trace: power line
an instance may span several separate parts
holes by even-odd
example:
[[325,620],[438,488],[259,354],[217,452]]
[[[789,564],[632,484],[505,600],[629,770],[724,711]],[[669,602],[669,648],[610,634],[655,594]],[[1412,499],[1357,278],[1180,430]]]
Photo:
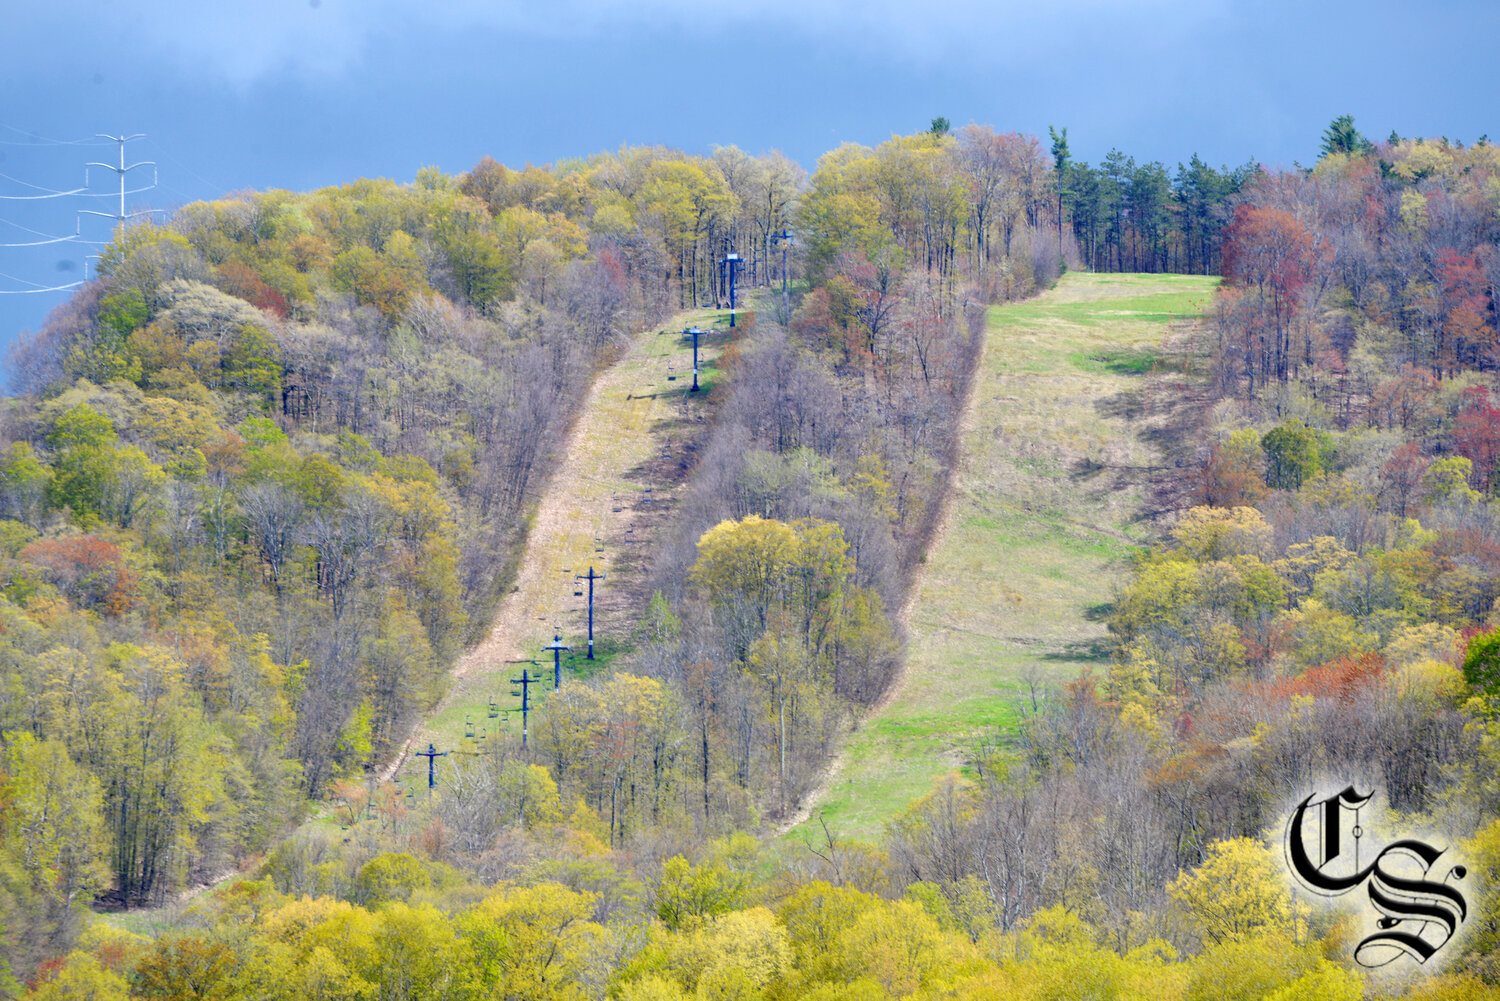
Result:
[[[39,201],[65,197],[92,198],[118,198],[118,210],[112,213],[85,209],[76,210],[78,218],[83,214],[97,215],[112,220],[122,228],[129,219],[163,210],[126,211],[126,197],[156,188],[155,163],[150,161],[127,164],[125,160],[125,146],[128,142],[144,138],[144,134],[114,136],[99,134],[89,140],[69,141],[30,136],[37,141],[30,143],[9,142],[5,145],[60,146],[81,146],[113,143],[119,146],[118,164],[95,162],[85,164],[85,186],[67,191],[58,190],[3,174],[0,179],[43,193],[31,195],[0,195],[0,201]],[[37,240],[0,243],[0,248],[27,248],[69,242],[101,246],[97,241],[83,240],[79,223],[76,217],[74,236],[58,237],[5,220],[0,221],[41,238]],[[39,294],[64,292],[85,285],[85,280],[56,285],[46,285],[0,272],[0,278],[24,287],[0,290],[0,295]],[[88,171],[89,167],[98,167],[117,174],[119,182],[117,191],[103,193],[88,192]],[[153,168],[152,184],[127,190],[127,174],[145,165]],[[1,122],[0,129],[27,135],[22,130]]]
[[210,191],[215,193],[209,197],[214,197],[226,193],[225,187],[208,179],[194,170],[180,159],[168,151],[161,149],[159,144],[155,144],[159,155],[173,163],[185,173],[207,186]]
[[79,281],[65,285],[43,288],[7,290],[0,290],[0,295],[10,295],[52,293],[64,291],[79,287],[86,283]]
[[[0,178],[22,186],[45,192],[49,195],[57,195],[70,194],[75,192],[67,192],[59,191],[40,185],[35,184],[0,172]],[[73,191],[79,191],[84,190],[80,188]]]
[[31,282],[31,281],[3,273],[0,273],[0,277],[23,284],[32,286],[35,288],[40,289],[44,287],[39,283]]
[[73,140],[59,140],[42,136],[5,123],[0,123],[0,128],[28,137],[32,141],[22,142],[0,140],[0,145],[15,146],[49,146],[104,145],[96,137]]
[[43,239],[33,241],[0,243],[0,248],[21,248],[54,244],[64,242],[72,242],[80,240],[80,235],[76,232],[72,235],[61,237],[56,237],[7,220],[0,220],[1,222]]
[[10,220],[0,219],[0,224],[7,225],[23,231],[30,234],[43,237],[49,237],[49,234],[36,230]]
[[81,281],[59,286],[46,286],[4,273],[0,273],[0,278],[26,285],[33,286],[29,289],[9,290],[0,290],[0,294],[32,294],[62,291],[85,284]]
[[4,243],[0,243],[0,248],[18,248],[40,246],[64,242],[72,242],[77,241],[77,236],[68,236],[64,237],[55,237],[37,241]]
[[85,188],[80,188],[70,191],[60,191],[39,195],[0,195],[0,200],[14,201],[31,200],[44,200],[68,196],[77,196],[85,192]]
[[[113,191],[109,192],[89,192],[81,190],[77,197],[84,198],[116,198],[118,193]],[[145,187],[126,190],[124,194],[129,195],[141,193],[148,191],[154,190],[159,186],[154,183]]]

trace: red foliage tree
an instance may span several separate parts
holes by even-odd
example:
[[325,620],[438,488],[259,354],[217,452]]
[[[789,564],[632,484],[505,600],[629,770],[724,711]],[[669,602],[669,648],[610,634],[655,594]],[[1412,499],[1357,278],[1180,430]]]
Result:
[[842,253],[828,282],[834,316],[851,329],[858,327],[864,338],[864,349],[869,356],[879,361],[887,327],[900,300],[897,287],[900,275],[889,260],[883,257],[873,262],[858,250]]
[[1371,422],[1387,428],[1399,427],[1404,431],[1413,431],[1419,434],[1426,433],[1428,426],[1437,416],[1436,398],[1438,387],[1438,381],[1426,370],[1407,364],[1396,378],[1384,382],[1370,395]]
[[1440,328],[1444,359],[1451,368],[1461,364],[1478,365],[1490,359],[1496,343],[1486,320],[1488,309],[1487,284],[1476,255],[1459,253],[1449,247],[1438,251],[1435,263],[1435,273],[1442,291]]
[[237,262],[227,262],[217,268],[220,287],[227,293],[238,297],[261,309],[283,318],[288,315],[288,303],[286,296],[269,285],[251,268]]
[[1271,376],[1286,382],[1291,369],[1291,327],[1304,291],[1312,277],[1315,243],[1305,227],[1292,215],[1280,209],[1265,208],[1246,203],[1239,206],[1227,230],[1222,254],[1225,278],[1247,290],[1256,315],[1252,323],[1271,332],[1269,349],[1255,359],[1248,338],[1245,349],[1246,372],[1252,393],[1258,368],[1262,379]]
[[1409,441],[1397,449],[1381,469],[1380,480],[1380,498],[1383,505],[1401,518],[1405,518],[1419,496],[1423,478],[1431,463],[1422,453],[1417,443]]
[[1472,461],[1475,488],[1487,494],[1490,490],[1497,464],[1500,460],[1500,408],[1495,405],[1487,387],[1475,386],[1464,391],[1453,431],[1453,442],[1455,450]]
[[1387,668],[1385,658],[1380,653],[1367,653],[1358,655],[1347,655],[1311,669],[1291,680],[1290,693],[1331,699],[1346,704],[1352,702],[1362,691],[1379,683]]
[[1264,478],[1263,463],[1252,463],[1243,451],[1225,447],[1223,443],[1215,442],[1210,447],[1210,451],[1200,475],[1195,494],[1198,503],[1220,507],[1253,506],[1263,499],[1268,491]]
[[62,538],[36,540],[20,552],[21,560],[47,569],[54,585],[76,605],[86,608],[98,608],[109,614],[120,614],[132,607],[135,575],[126,567],[120,547],[94,535],[79,535]]

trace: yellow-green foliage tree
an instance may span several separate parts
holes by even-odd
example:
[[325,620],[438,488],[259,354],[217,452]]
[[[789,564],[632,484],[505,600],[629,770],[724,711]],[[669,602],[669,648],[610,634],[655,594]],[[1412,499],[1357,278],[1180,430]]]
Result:
[[606,822],[611,847],[634,834],[667,821],[680,807],[679,751],[685,739],[682,705],[676,692],[663,682],[621,672],[593,684],[569,685],[549,696],[532,721],[537,751],[549,764],[568,800],[581,796]]
[[853,582],[855,567],[839,525],[811,517],[790,523],[751,515],[737,521],[724,521],[702,535],[690,579],[702,589],[744,672],[763,689],[775,736],[779,811],[786,813],[792,798],[788,758],[803,745],[825,746],[833,717],[832,700],[838,679],[869,669],[869,659],[894,650],[895,640],[888,620],[878,613],[879,598]]
[[1190,873],[1184,873],[1168,887],[1169,896],[1183,914],[1185,924],[1209,944],[1230,943],[1269,933],[1280,933],[1295,938],[1305,927],[1306,916],[1295,910],[1285,875],[1271,851],[1259,842],[1248,838],[1238,838],[1211,844],[1204,862]]

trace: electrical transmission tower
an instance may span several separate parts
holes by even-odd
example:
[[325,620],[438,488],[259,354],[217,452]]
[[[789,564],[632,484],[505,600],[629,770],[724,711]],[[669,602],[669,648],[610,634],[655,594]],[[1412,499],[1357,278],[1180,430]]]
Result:
[[[78,210],[82,213],[115,219],[117,225],[122,226],[128,219],[160,211],[149,209],[127,213],[125,207],[126,194],[136,194],[155,189],[157,182],[156,165],[154,161],[144,161],[129,165],[125,164],[125,144],[133,140],[145,138],[145,134],[113,136],[105,134],[97,134],[97,138],[106,139],[119,144],[119,165],[108,164],[100,162],[89,162],[86,167],[99,167],[117,174],[119,183],[118,198],[118,210],[115,214],[90,210]],[[149,186],[126,191],[126,176],[130,170],[150,165],[153,169],[153,180]]]
[[[105,134],[97,134],[96,138],[106,139],[119,145],[118,165],[96,162],[86,164],[86,186],[88,182],[87,167],[98,167],[118,175],[118,210],[114,213],[83,209],[79,213],[94,215],[114,220],[116,232],[122,233],[126,222],[132,218],[164,211],[157,209],[145,209],[127,213],[125,200],[127,195],[141,193],[154,189],[158,181],[155,161],[143,161],[127,165],[125,161],[125,143],[144,138],[146,134],[112,136]],[[152,184],[126,191],[127,174],[131,171],[144,166],[153,167]]]
[[[51,189],[12,178],[5,178],[40,193],[23,195],[0,195],[0,202],[32,202],[65,197],[102,197],[88,192],[88,167],[98,167],[116,174],[119,180],[118,191],[105,196],[118,198],[118,208],[114,213],[83,209],[76,210],[78,215],[91,214],[114,220],[117,227],[122,227],[130,219],[162,210],[126,211],[125,197],[154,189],[157,185],[156,164],[150,160],[128,165],[125,160],[125,144],[145,137],[144,134],[113,136],[99,133],[95,138],[117,144],[119,148],[118,164],[91,162],[86,165],[85,186],[68,190]],[[75,233],[69,236],[56,237],[8,219],[0,219],[6,225],[39,239],[0,243],[0,248],[27,248],[67,242],[75,242],[102,246],[106,241],[91,241],[82,239],[80,219],[75,218]],[[0,272],[0,279],[25,287],[17,288],[0,288],[0,295],[32,294],[65,291],[84,285],[84,280],[58,285],[49,285],[31,281]],[[127,173],[144,166],[153,167],[152,183],[138,188],[127,190]],[[74,145],[54,140],[48,140],[53,145]]]

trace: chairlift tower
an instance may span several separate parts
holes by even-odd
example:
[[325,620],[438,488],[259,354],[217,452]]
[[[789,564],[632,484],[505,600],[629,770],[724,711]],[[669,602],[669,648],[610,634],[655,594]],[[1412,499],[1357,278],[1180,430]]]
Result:
[[521,699],[522,727],[522,749],[527,749],[529,728],[529,687],[539,682],[542,678],[529,676],[529,669],[524,668],[521,677],[511,679],[511,684],[519,686],[519,692],[513,689],[512,694],[519,695]]
[[435,773],[434,768],[435,762],[435,758],[441,756],[447,756],[449,752],[436,752],[434,744],[430,742],[428,750],[416,752],[416,756],[422,756],[427,758],[429,762],[429,773],[428,777],[429,799],[431,798],[432,790],[435,784]]
[[781,276],[782,280],[782,289],[784,297],[788,294],[788,272],[787,251],[793,235],[785,227],[781,232],[769,234],[772,242],[781,244],[782,262]]
[[[586,659],[592,661],[594,657],[594,584],[596,580],[604,580],[606,575],[596,573],[591,564],[587,575],[575,575],[575,579],[588,581],[588,592],[587,596],[588,610],[588,646]],[[694,390],[697,390],[697,376],[696,355],[695,351],[694,380]]]
[[561,670],[560,656],[562,651],[571,651],[572,647],[562,643],[560,634],[555,634],[553,642],[542,649],[550,651],[554,654],[554,691],[560,690]]
[[736,282],[738,269],[744,265],[744,259],[731,250],[719,263],[727,270],[727,277],[730,293],[730,327],[734,328],[736,324]]
[[693,326],[683,331],[685,337],[690,337],[692,341],[693,359],[693,382],[690,392],[699,392],[699,337],[708,335],[709,331]]

